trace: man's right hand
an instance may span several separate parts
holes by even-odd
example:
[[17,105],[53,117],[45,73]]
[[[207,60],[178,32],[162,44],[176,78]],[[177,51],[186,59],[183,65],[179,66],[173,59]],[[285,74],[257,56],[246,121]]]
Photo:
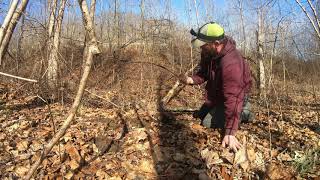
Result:
[[239,142],[235,136],[231,135],[225,135],[222,142],[222,147],[224,147],[224,148],[228,146],[229,147],[235,152],[237,152],[242,146],[240,142]]
[[192,78],[183,74],[180,74],[179,77],[180,82],[181,82],[188,85],[192,85],[194,82]]

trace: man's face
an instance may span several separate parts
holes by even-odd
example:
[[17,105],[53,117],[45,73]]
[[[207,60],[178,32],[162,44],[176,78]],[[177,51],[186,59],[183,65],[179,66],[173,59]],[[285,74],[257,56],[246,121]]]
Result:
[[204,44],[204,45],[200,47],[203,53],[204,51],[204,53],[209,55],[211,56],[215,56],[217,53],[217,49],[215,43],[208,43]]

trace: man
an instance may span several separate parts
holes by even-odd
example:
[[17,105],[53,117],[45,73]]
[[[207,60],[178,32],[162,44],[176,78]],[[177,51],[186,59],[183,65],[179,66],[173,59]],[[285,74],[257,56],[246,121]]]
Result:
[[236,43],[231,37],[225,36],[223,28],[219,24],[212,22],[203,25],[196,33],[193,29],[189,32],[196,37],[191,41],[193,46],[194,47],[201,47],[201,56],[200,69],[194,76],[190,77],[182,75],[180,81],[190,85],[198,85],[207,82],[205,95],[206,99],[204,104],[195,116],[201,118],[203,125],[209,128],[222,128],[224,131],[224,136],[222,142],[222,146],[224,147],[228,146],[236,152],[241,146],[235,135],[240,122],[240,116],[244,118],[242,119],[246,121],[251,114],[248,114],[248,110],[246,97],[251,87],[251,80],[249,68],[240,53],[236,48]]

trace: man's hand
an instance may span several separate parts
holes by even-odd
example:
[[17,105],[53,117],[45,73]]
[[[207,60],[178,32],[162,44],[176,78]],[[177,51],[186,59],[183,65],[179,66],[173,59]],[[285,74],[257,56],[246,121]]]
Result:
[[231,135],[225,135],[222,142],[222,147],[226,147],[227,146],[229,147],[235,152],[240,149],[242,145],[240,144],[235,136]]
[[181,82],[188,85],[192,85],[194,82],[192,78],[183,74],[180,74],[179,77],[180,82]]

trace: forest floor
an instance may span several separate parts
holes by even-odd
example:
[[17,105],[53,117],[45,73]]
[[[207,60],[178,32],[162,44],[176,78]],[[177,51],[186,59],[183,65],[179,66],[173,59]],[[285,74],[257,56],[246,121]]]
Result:
[[[302,97],[298,96],[289,100],[282,101],[281,105],[268,108],[261,105],[257,97],[252,97],[251,101],[256,115],[252,122],[242,125],[236,136],[242,143],[244,148],[235,153],[221,147],[221,139],[219,130],[208,129],[201,126],[199,120],[192,117],[192,113],[171,111],[159,112],[155,104],[149,104],[144,101],[137,101],[124,108],[117,107],[114,103],[110,103],[116,93],[109,91],[95,90],[99,97],[88,94],[86,98],[91,98],[103,102],[102,106],[91,106],[85,103],[81,106],[75,119],[65,135],[39,167],[34,178],[39,179],[158,179],[261,179],[267,178],[274,179],[320,179],[320,142],[319,111],[320,105],[311,100],[309,104],[305,103],[306,96]],[[0,84],[0,179],[19,179],[27,173],[30,167],[39,157],[44,146],[53,136],[66,117],[71,104],[56,103],[46,104],[39,97],[15,93],[18,87]],[[177,100],[173,100],[166,108],[171,109],[181,105]],[[186,95],[182,92],[177,99],[184,100]],[[193,91],[191,87],[186,87],[184,92]]]

